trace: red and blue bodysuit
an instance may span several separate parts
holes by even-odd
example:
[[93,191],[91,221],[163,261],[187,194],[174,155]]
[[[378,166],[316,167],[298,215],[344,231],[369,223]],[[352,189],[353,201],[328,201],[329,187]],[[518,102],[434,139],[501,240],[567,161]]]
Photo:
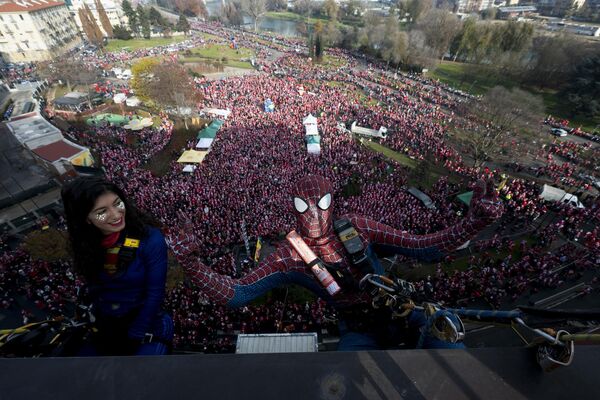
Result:
[[[241,306],[274,288],[291,283],[303,286],[341,310],[359,306],[368,307],[371,301],[368,294],[353,288],[342,288],[342,292],[332,297],[323,289],[311,270],[289,243],[283,241],[278,248],[245,276],[237,279],[215,273],[198,260],[190,256],[196,247],[192,235],[184,233],[170,239],[170,245],[192,282],[213,301],[233,307]],[[475,188],[470,213],[461,223],[436,233],[425,235],[414,235],[358,215],[346,215],[367,247],[367,254],[376,261],[376,254],[398,254],[423,260],[435,260],[456,249],[501,215],[503,208],[492,185],[479,180]],[[342,242],[333,230],[333,189],[330,181],[318,176],[308,176],[298,181],[293,194],[294,213],[297,217],[297,232],[311,249],[324,263],[332,265],[359,280],[363,275],[351,262]],[[360,340],[344,347],[343,336],[340,345],[341,349],[369,349],[381,347],[375,343]],[[414,325],[419,329],[426,324],[428,319],[413,312]],[[455,347],[426,341],[423,347]],[[381,266],[374,262],[375,273],[383,273]]]

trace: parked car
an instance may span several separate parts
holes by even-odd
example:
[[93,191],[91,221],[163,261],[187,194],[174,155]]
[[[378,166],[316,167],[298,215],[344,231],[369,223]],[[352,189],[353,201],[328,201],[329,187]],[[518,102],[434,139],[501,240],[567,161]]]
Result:
[[550,133],[555,136],[560,137],[564,137],[568,134],[566,130],[559,128],[551,128]]

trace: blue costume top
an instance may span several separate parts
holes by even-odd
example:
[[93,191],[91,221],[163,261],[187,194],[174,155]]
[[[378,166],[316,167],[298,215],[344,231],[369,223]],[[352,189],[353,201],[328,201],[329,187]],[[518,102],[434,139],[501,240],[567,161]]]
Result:
[[135,260],[123,271],[113,275],[101,272],[97,281],[91,291],[94,301],[95,308],[99,314],[109,317],[121,317],[139,310],[128,330],[128,337],[135,339],[142,339],[146,333],[152,333],[154,324],[160,310],[165,294],[165,287],[167,267],[167,247],[163,236],[159,229],[149,227],[148,236],[141,240]]

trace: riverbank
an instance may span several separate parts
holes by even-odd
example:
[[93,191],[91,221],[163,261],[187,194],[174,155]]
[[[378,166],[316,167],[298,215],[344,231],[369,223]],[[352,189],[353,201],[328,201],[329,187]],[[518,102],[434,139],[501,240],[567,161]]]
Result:
[[[313,16],[309,18],[305,15],[298,14],[290,11],[273,11],[265,13],[265,17],[273,19],[280,20],[296,22],[301,23],[306,23],[308,19],[309,25],[315,25],[319,21],[324,25],[330,22],[329,18],[319,16],[318,18]],[[342,22],[336,20],[336,26],[339,28],[344,27],[350,27],[350,25],[347,25]]]
[[505,76],[498,76],[495,72],[484,66],[450,61],[444,61],[437,66],[434,70],[428,73],[428,76],[456,88],[475,95],[483,95],[496,86],[502,86],[508,88],[518,87],[542,98],[546,109],[546,113],[560,119],[567,119],[571,121],[570,125],[576,127],[580,126],[585,131],[592,132],[600,123],[600,116],[594,119],[582,115],[570,116],[565,105],[558,92],[550,89],[542,90],[533,87],[521,86],[520,83]]

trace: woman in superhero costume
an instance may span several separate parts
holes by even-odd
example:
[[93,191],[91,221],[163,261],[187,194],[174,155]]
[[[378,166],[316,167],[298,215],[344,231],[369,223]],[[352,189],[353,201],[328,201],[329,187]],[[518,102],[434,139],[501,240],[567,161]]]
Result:
[[[422,311],[413,311],[400,321],[392,321],[389,311],[373,310],[371,295],[358,287],[357,283],[364,277],[365,271],[353,262],[341,239],[334,231],[333,188],[328,180],[319,176],[306,176],[299,181],[293,191],[294,212],[297,218],[297,233],[323,265],[336,272],[341,290],[332,296],[316,278],[311,268],[289,242],[282,242],[276,250],[246,275],[237,279],[215,273],[201,262],[193,254],[197,247],[188,227],[184,232],[170,237],[169,243],[178,260],[193,283],[215,302],[234,307],[242,306],[271,289],[290,283],[298,284],[310,290],[336,307],[340,316],[340,340],[338,350],[379,349],[396,347],[401,343],[407,346],[428,348],[439,347],[453,348],[463,347],[462,343],[453,343],[432,334],[433,328],[442,320],[454,325],[458,329],[463,328],[458,317],[442,310],[428,314]],[[398,254],[428,261],[438,259],[461,246],[478,232],[501,216],[503,207],[492,184],[479,180],[475,187],[470,211],[466,218],[458,224],[436,233],[424,235],[414,235],[364,217],[352,214],[341,217],[351,223],[363,244],[373,272],[379,274],[385,273],[375,256]]]
[[167,247],[163,236],[159,229],[152,227],[150,219],[137,211],[119,187],[100,178],[79,178],[65,185],[62,194],[68,229],[76,267],[86,280],[89,299],[93,304],[92,312],[95,316],[96,333],[92,337],[91,343],[85,345],[80,355],[158,355],[167,354],[173,337],[173,322],[170,316],[160,309],[164,298],[167,266]]

